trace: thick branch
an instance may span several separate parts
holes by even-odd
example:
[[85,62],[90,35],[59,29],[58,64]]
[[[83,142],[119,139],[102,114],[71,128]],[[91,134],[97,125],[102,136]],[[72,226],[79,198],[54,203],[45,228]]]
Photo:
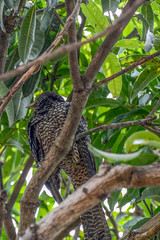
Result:
[[[59,207],[55,209],[51,212],[45,217],[38,222],[37,233],[37,239],[55,239],[58,234],[69,224],[74,221],[77,217],[84,213],[87,209],[92,207],[105,197],[107,193],[115,191],[123,187],[132,188],[139,187],[160,186],[160,164],[156,163],[149,166],[139,167],[135,167],[122,164],[117,166],[113,168],[108,172],[108,164],[103,164],[100,169],[99,173],[78,189],[72,195],[59,205]],[[28,229],[22,237],[23,240],[32,239],[32,234],[30,229]]]
[[5,208],[5,203],[7,199],[7,192],[4,190],[3,189],[0,193],[0,239],[1,237],[2,229],[4,217],[6,211]]
[[[79,91],[80,90],[83,88],[83,83],[81,81],[79,69],[78,58],[77,53],[77,49],[76,49],[68,53],[69,59],[70,73],[74,89],[75,90]],[[68,30],[68,40],[69,44],[75,43],[76,41],[76,22],[74,19],[74,21],[70,26]],[[66,4],[67,14],[69,17],[74,8],[74,0],[66,0]]]
[[136,231],[132,232],[129,233],[127,239],[130,240],[146,240],[151,238],[157,235],[160,231],[160,213],[158,213],[158,214],[154,216],[154,217],[144,224],[138,229]]
[[5,65],[6,61],[6,57],[9,44],[10,34],[8,33],[4,33],[1,29],[0,27],[0,75],[4,73]]
[[[47,155],[43,164],[43,168],[39,168],[32,178],[22,198],[21,203],[21,215],[20,228],[20,232],[25,229],[26,229],[29,224],[34,221],[34,213],[37,207],[36,203],[38,198],[39,193],[41,188],[45,182],[49,177],[55,168],[68,152],[71,148],[74,138],[83,110],[88,99],[89,93],[91,91],[88,91],[91,87],[93,83],[94,78],[90,78],[86,88],[84,91],[77,92],[73,92],[73,99],[67,117],[66,121],[62,130],[59,136]],[[126,12],[121,23],[123,26],[120,30],[122,31],[126,24],[124,17],[125,15],[127,18],[127,20],[132,17],[132,12],[129,8]],[[133,8],[135,12],[137,8],[142,4],[142,0],[138,1],[138,0],[133,2]],[[114,37],[113,36],[114,31],[109,32],[108,36]],[[113,39],[116,41],[121,33],[119,30],[119,35],[116,34],[116,38]],[[109,45],[106,51],[106,56],[110,49],[111,45]],[[119,22],[117,21],[113,28],[118,25],[119,28]],[[77,47],[74,43],[72,46]],[[87,74],[88,78],[90,76]],[[75,217],[73,221],[77,218]],[[129,12],[129,17],[128,15]],[[88,88],[89,85],[89,89]]]

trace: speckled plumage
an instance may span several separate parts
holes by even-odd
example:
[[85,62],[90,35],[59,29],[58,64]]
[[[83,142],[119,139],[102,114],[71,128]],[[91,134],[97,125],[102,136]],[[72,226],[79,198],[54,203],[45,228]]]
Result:
[[[29,122],[27,131],[31,148],[32,153],[37,163],[43,161],[46,155],[49,151],[55,140],[59,134],[64,124],[70,105],[70,103],[64,101],[64,99],[59,95],[53,92],[48,92],[41,94],[36,103],[35,110],[33,116]],[[96,171],[94,159],[87,147],[87,144],[89,140],[89,137],[84,137],[84,138],[77,140],[73,145],[71,150],[61,162],[46,183],[46,185],[50,190],[55,198],[54,189],[52,192],[52,185],[54,184],[58,190],[60,187],[60,170],[63,169],[70,178],[73,185],[75,189],[76,189],[84,183],[96,173]],[[81,218],[84,230],[85,240],[109,240],[111,239],[109,231],[100,203],[93,208],[85,213]],[[82,115],[78,129],[76,133],[77,134],[87,130],[87,125],[85,120]]]

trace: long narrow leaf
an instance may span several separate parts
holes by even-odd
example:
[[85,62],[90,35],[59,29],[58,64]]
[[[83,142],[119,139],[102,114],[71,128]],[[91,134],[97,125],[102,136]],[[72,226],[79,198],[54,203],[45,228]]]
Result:
[[22,23],[19,39],[19,43],[18,47],[19,53],[21,60],[25,63],[27,62],[33,45],[35,37],[36,18],[35,9],[35,5],[33,5],[27,13]]

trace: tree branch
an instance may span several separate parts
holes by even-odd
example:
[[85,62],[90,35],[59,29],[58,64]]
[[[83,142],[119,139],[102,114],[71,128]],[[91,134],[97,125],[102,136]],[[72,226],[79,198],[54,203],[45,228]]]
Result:
[[[83,84],[81,80],[79,69],[78,58],[77,53],[77,49],[76,49],[68,53],[69,60],[70,72],[70,74],[72,81],[74,90],[78,91],[82,89],[83,88]],[[68,40],[69,44],[75,43],[76,41],[76,22],[74,19],[74,21],[70,26],[68,30]],[[69,17],[72,12],[74,8],[74,0],[66,0],[66,2],[67,16]]]
[[160,213],[156,213],[158,214],[156,215],[151,219],[144,224],[137,230],[133,232],[130,232],[127,237],[126,239],[131,240],[146,240],[152,238],[157,235],[160,231]]
[[111,123],[106,125],[102,125],[97,127],[84,132],[85,133],[81,133],[76,136],[76,140],[80,139],[81,138],[96,132],[110,130],[108,129],[124,128],[126,127],[139,125],[143,126],[147,125],[151,125],[153,120],[156,119],[156,116],[151,118],[148,118],[148,115],[145,119],[135,120],[126,122],[116,123]]
[[4,217],[6,211],[5,208],[5,203],[7,199],[7,192],[4,190],[3,189],[0,193],[0,239],[1,237],[2,229]]
[[[84,108],[89,96],[90,90],[94,80],[95,70],[93,75],[92,73],[90,78],[87,72],[88,82],[85,82],[85,87],[84,91],[77,92],[73,92],[73,97],[71,105],[68,112],[66,121],[60,134],[56,141],[51,148],[45,159],[43,163],[43,168],[38,168],[38,169],[32,178],[29,184],[26,189],[21,201],[21,211],[20,232],[27,228],[30,223],[34,222],[34,214],[37,207],[36,204],[40,190],[45,182],[49,177],[55,168],[70,150],[73,143],[75,134]],[[127,24],[129,20],[132,16],[134,12],[143,2],[142,0],[137,0],[131,3],[134,5],[124,13],[123,17],[120,17],[120,27],[117,19],[116,23],[112,26],[114,26],[114,31],[109,31],[108,37],[114,38],[114,41],[116,41],[124,28]],[[105,46],[105,51],[106,57],[109,52],[112,45]],[[85,205],[86,209],[93,206],[95,203],[91,202],[93,205],[89,207],[90,201]],[[74,221],[78,217],[75,215],[74,219],[67,223],[67,225]],[[118,33],[115,38],[114,35],[118,25]],[[72,43],[72,46],[77,47],[77,44]],[[99,54],[104,54],[100,50]],[[63,202],[59,205],[63,207]],[[58,234],[58,229],[55,233]],[[128,20],[126,22],[125,16]],[[97,72],[100,70],[96,68]],[[99,202],[98,198],[96,203]],[[53,232],[50,234],[53,236]],[[119,27],[121,30],[119,32]],[[71,202],[69,204],[71,207]],[[69,214],[67,217],[69,218]]]
[[160,55],[160,51],[157,52],[148,56],[142,58],[138,60],[131,65],[117,73],[114,74],[107,78],[103,79],[103,80],[98,82],[95,84],[93,84],[93,88],[95,88],[105,83],[110,81],[115,78],[131,70],[132,69],[133,69],[138,66],[143,64],[148,61],[149,61],[157,56],[159,56]]
[[[55,239],[58,234],[69,224],[74,221],[77,217],[84,213],[87,209],[92,207],[105,197],[109,193],[113,192],[123,187],[132,188],[139,187],[160,186],[160,163],[156,163],[148,166],[140,167],[135,167],[122,164],[117,166],[113,168],[108,172],[108,164],[104,164],[100,167],[100,171],[86,183],[78,189],[68,198],[64,201],[55,209],[37,223],[37,239]],[[32,233],[29,227],[25,232],[21,239],[26,240],[32,239]]]

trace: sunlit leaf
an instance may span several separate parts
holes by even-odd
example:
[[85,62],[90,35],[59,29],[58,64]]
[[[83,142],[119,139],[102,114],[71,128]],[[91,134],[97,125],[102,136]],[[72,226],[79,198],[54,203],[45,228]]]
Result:
[[[104,73],[106,77],[106,78],[120,71],[121,69],[119,61],[115,54],[111,53],[110,53],[105,60],[102,66]],[[122,76],[119,76],[113,79],[114,80],[109,81],[108,86],[109,89],[113,96],[114,97],[118,97],[120,93],[122,86]]]
[[146,67],[140,74],[135,82],[133,86],[133,90],[131,96],[131,100],[132,100],[137,96],[138,92],[143,90],[147,85],[157,77],[160,75],[160,67],[156,65],[150,65]]
[[97,33],[103,30],[108,26],[109,26],[109,23],[107,19],[103,14],[96,4],[96,3],[91,0],[89,2],[89,4],[85,5],[83,2],[81,5],[83,12],[85,15],[90,24],[95,28],[95,30]]
[[16,149],[20,150],[23,154],[24,152],[23,148],[21,144],[18,140],[14,139],[13,139],[10,141],[9,142],[7,146],[9,147],[18,148]]
[[130,39],[121,39],[123,40],[119,40],[115,45],[115,47],[122,47],[132,49],[136,48],[134,49],[140,48],[144,49],[144,45],[145,47],[144,43],[139,41],[140,40]]
[[113,162],[113,160],[115,161],[122,162],[129,161],[134,159],[140,156],[140,155],[142,151],[143,150],[140,150],[136,152],[128,154],[118,154],[106,152],[104,152],[95,148],[91,145],[88,145],[89,149],[95,156],[102,157],[106,159],[111,162]]
[[134,133],[126,140],[125,145],[125,152],[128,153],[132,151],[134,151],[138,149],[140,143],[140,141],[138,145],[137,143],[136,145],[136,140],[137,142],[138,143],[139,140],[152,141],[152,140],[155,141],[159,142],[160,140],[160,138],[155,134],[151,132],[147,131],[139,131]]

